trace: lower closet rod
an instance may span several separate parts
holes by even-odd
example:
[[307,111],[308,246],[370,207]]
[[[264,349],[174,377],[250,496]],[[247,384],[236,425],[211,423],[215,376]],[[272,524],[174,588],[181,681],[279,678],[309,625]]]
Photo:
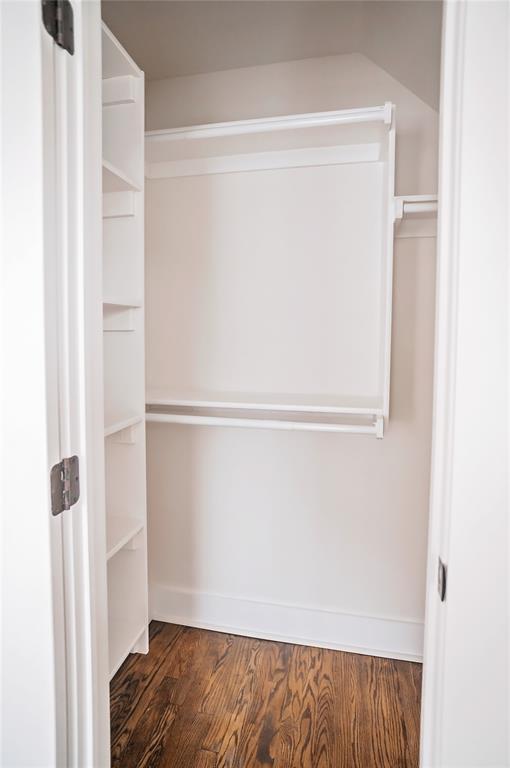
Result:
[[225,417],[169,414],[148,413],[145,418],[148,422],[171,423],[204,426],[221,426],[294,430],[315,431],[360,434],[370,434],[382,438],[382,418],[371,425],[355,425],[284,421],[264,419],[250,419]]

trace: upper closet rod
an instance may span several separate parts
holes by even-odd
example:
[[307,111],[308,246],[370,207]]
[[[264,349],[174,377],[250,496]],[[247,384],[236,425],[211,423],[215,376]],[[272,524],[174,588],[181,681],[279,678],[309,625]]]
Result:
[[159,141],[199,139],[270,132],[273,131],[368,122],[381,122],[391,126],[392,116],[392,104],[388,102],[381,106],[366,108],[313,113],[235,121],[147,132],[146,137],[153,141]]

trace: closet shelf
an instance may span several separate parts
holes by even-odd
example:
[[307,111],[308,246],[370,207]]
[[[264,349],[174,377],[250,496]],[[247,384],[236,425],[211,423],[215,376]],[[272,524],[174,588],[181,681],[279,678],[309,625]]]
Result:
[[287,394],[281,395],[253,393],[189,392],[172,392],[168,393],[155,390],[148,393],[146,405],[151,408],[164,407],[181,407],[229,409],[252,411],[279,411],[344,415],[378,416],[383,415],[382,401],[378,398],[348,397],[337,398],[321,395],[309,396]]
[[140,187],[136,184],[122,171],[107,160],[103,159],[102,166],[102,171],[103,193],[119,192],[124,191],[140,191]]
[[237,121],[145,132],[147,178],[178,177],[286,167],[297,167],[337,164],[353,162],[374,162],[383,159],[389,129],[392,123],[392,104],[388,103],[381,106]]
[[140,308],[142,305],[142,301],[139,299],[128,298],[114,297],[105,297],[103,300],[103,307],[114,307],[130,309],[133,308]]
[[101,26],[102,38],[102,76],[103,80],[107,80],[116,77],[128,75],[139,77],[143,74],[131,57],[103,22]]
[[130,517],[112,516],[107,519],[107,561],[111,558],[131,541],[144,527],[144,521]]
[[103,219],[115,219],[135,216],[136,209],[135,204],[135,196],[133,191],[123,191],[119,192],[113,192],[103,195]]
[[185,139],[196,139],[248,134],[262,133],[273,131],[323,126],[381,122],[390,125],[392,117],[391,103],[387,102],[383,105],[373,107],[298,114],[274,117],[205,124],[178,128],[149,131],[145,135],[151,142],[168,141],[177,141]]
[[121,332],[134,332],[136,325],[133,310],[137,309],[140,305],[136,303],[121,303],[117,300],[115,301],[110,299],[103,302],[103,331],[116,333]]
[[117,106],[136,102],[137,86],[137,80],[139,79],[132,75],[125,75],[116,77],[109,78],[102,81],[102,103],[104,107]]
[[108,437],[144,421],[144,416],[134,416],[111,423],[105,426],[104,436]]

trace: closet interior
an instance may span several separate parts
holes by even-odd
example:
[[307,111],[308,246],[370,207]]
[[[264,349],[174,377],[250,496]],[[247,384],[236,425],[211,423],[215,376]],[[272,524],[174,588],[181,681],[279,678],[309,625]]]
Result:
[[[431,413],[438,105],[419,81],[411,82],[404,47],[399,66],[390,66],[361,41],[358,49],[283,58],[145,80],[127,36],[121,42],[102,24],[104,436],[110,677],[114,675],[130,652],[147,653],[150,618],[247,635],[413,660],[421,659]],[[111,2],[104,17],[122,32],[125,27]]]

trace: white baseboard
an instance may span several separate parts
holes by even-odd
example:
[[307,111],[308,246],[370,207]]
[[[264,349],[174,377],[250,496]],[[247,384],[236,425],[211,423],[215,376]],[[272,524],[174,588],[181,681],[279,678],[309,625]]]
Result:
[[421,661],[423,652],[423,622],[410,620],[399,620],[338,612],[333,610],[306,606],[265,602],[233,596],[214,594],[192,590],[177,589],[165,585],[150,584],[150,618],[166,622],[258,638],[404,660]]

